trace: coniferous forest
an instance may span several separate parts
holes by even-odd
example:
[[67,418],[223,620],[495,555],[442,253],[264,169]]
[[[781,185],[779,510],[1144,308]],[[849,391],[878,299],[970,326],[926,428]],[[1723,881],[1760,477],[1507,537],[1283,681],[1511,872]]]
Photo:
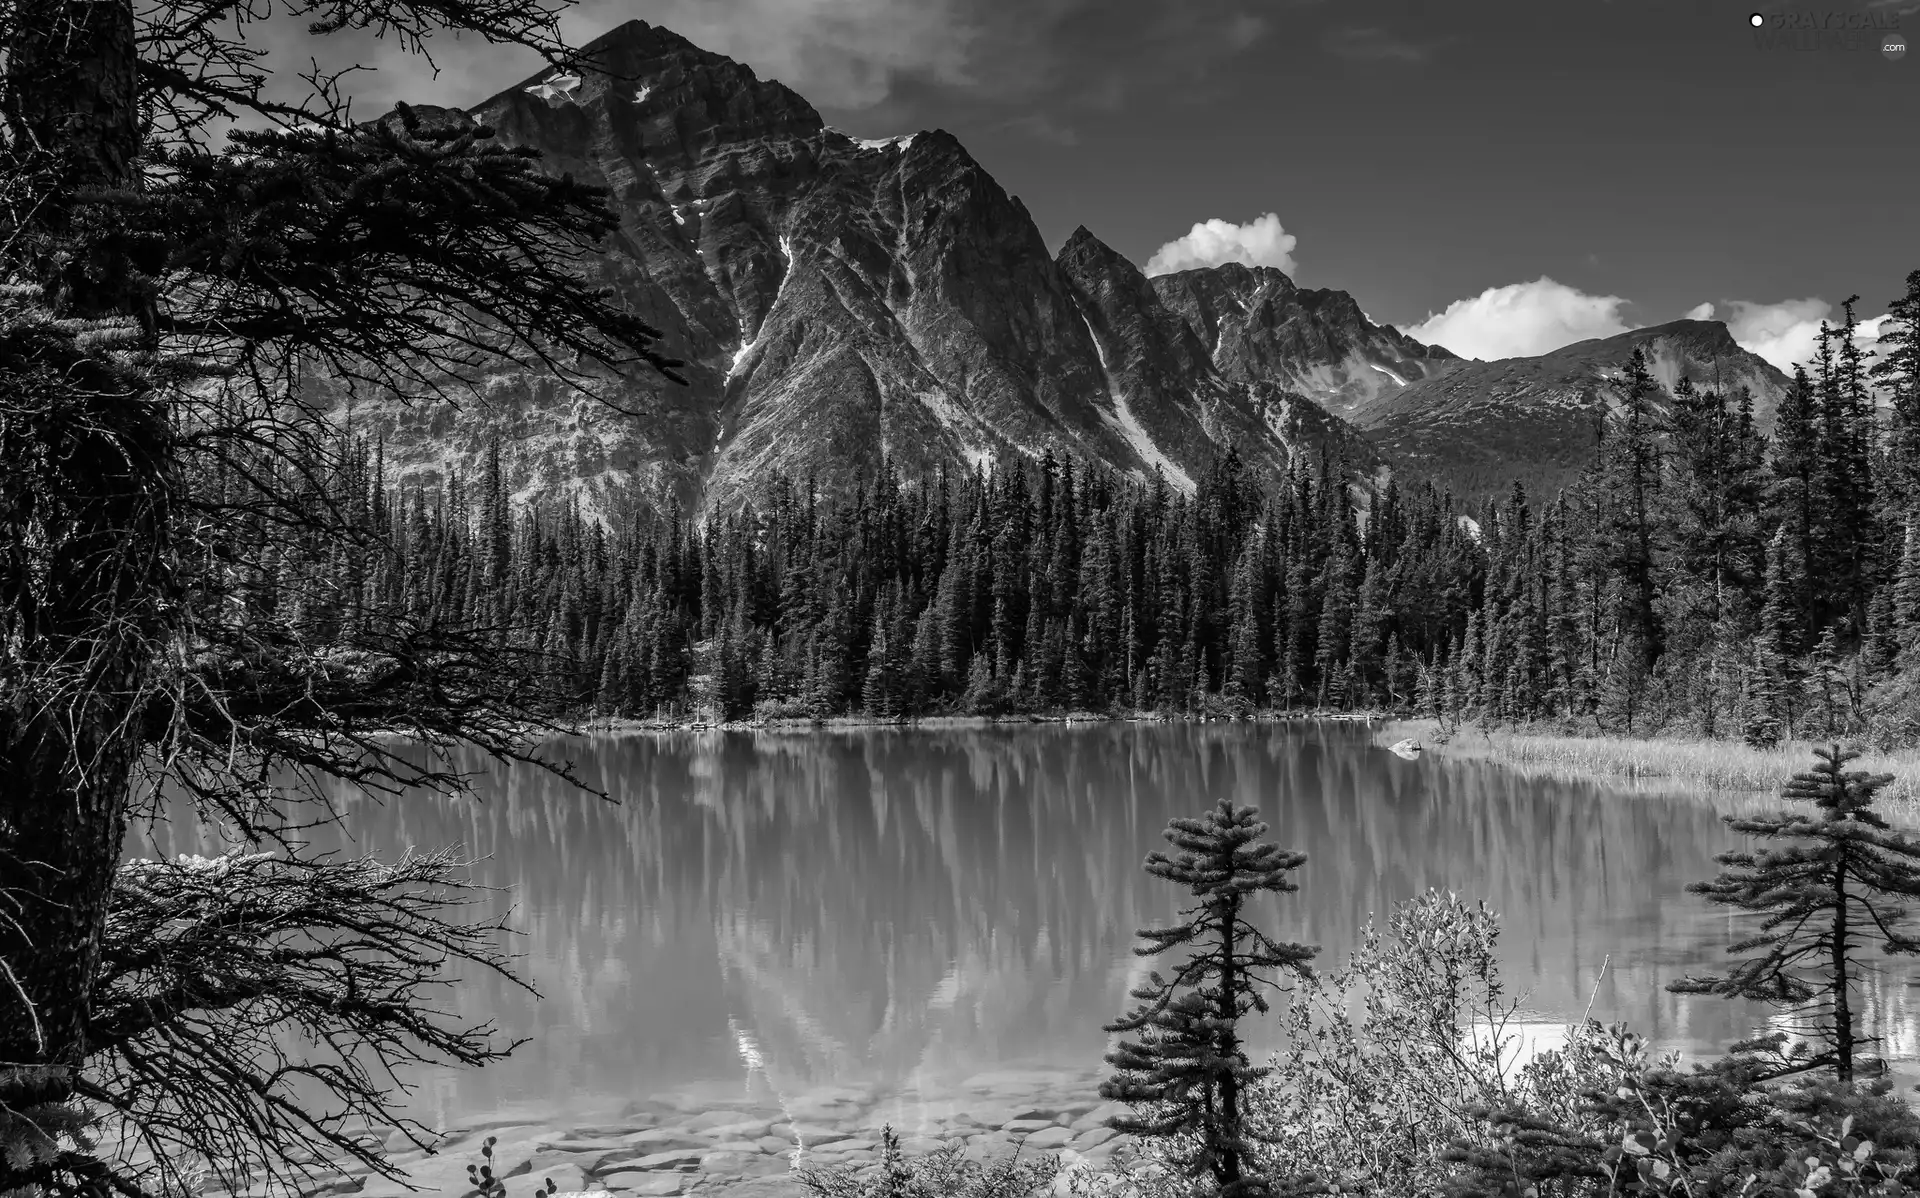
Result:
[[319,587],[289,587],[281,615],[321,641],[357,610],[401,610],[427,625],[476,625],[547,663],[552,701],[572,712],[677,720],[1126,710],[1241,715],[1263,710],[1390,709],[1497,723],[1544,721],[1626,735],[1683,732],[1769,743],[1793,736],[1911,737],[1920,703],[1920,271],[1913,272],[1871,359],[1856,340],[1852,305],[1795,378],[1768,438],[1757,428],[1750,397],[1679,385],[1666,396],[1639,355],[1625,364],[1593,463],[1567,492],[1530,496],[1520,486],[1472,511],[1430,485],[1373,487],[1336,460],[1300,461],[1280,486],[1263,487],[1231,452],[1213,463],[1191,495],[1085,470],[1052,455],[969,474],[904,479],[888,468],[839,500],[805,480],[774,480],[763,504],[697,523],[678,511],[608,527],[572,511],[514,510],[495,444],[479,478],[452,477],[436,490],[386,484],[380,445],[343,441],[328,483],[369,532],[350,560],[308,560]]

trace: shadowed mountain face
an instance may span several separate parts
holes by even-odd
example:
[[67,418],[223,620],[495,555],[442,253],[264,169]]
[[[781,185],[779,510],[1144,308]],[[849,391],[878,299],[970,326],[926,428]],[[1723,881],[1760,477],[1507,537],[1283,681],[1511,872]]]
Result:
[[1431,478],[1470,503],[1505,491],[1517,477],[1535,497],[1547,498],[1566,485],[1595,457],[1600,419],[1618,405],[1618,380],[1635,346],[1645,346],[1653,375],[1668,397],[1684,376],[1702,389],[1718,389],[1733,397],[1744,386],[1751,393],[1756,424],[1768,433],[1790,380],[1772,365],[1736,345],[1722,322],[1688,320],[1577,343],[1538,357],[1458,362],[1434,376],[1371,397],[1350,407],[1347,413],[1404,478]]
[[1461,361],[1449,350],[1420,343],[1391,327],[1372,324],[1349,294],[1341,291],[1299,288],[1279,269],[1230,264],[1164,275],[1152,281],[1157,296],[1192,329],[1218,370],[1230,380],[1274,385],[1310,397],[1342,417],[1370,399],[1442,372]]
[[[1027,212],[946,132],[862,142],[828,128],[802,97],[668,31],[634,20],[586,48],[599,67],[558,104],[527,92],[531,78],[470,110],[508,143],[540,148],[547,169],[608,187],[621,229],[589,268],[667,336],[662,349],[689,362],[687,388],[637,374],[607,385],[623,414],[593,403],[555,378],[527,370],[499,373],[459,412],[411,412],[395,404],[355,409],[357,426],[388,435],[388,460],[416,478],[474,464],[497,432],[513,488],[524,498],[578,495],[590,511],[677,501],[689,509],[731,508],[779,471],[843,489],[887,456],[910,478],[938,466],[969,470],[1003,454],[1065,453],[1144,479],[1157,470],[1184,490],[1228,444],[1262,471],[1283,470],[1296,451],[1345,453],[1356,469],[1372,469],[1378,458],[1356,432],[1291,388],[1310,369],[1264,374],[1241,363],[1286,351],[1250,333],[1236,335],[1261,349],[1216,355],[1221,318],[1200,300],[1175,313],[1161,287],[1083,229],[1054,257]],[[1340,343],[1297,303],[1289,335],[1302,344]]]
[[1145,480],[1157,472],[1182,491],[1229,445],[1265,476],[1324,453],[1370,475],[1384,462],[1409,478],[1432,477],[1471,497],[1504,489],[1516,475],[1537,491],[1561,485],[1590,457],[1607,374],[1618,371],[1635,341],[1651,343],[1659,377],[1751,386],[1766,424],[1786,379],[1734,345],[1720,323],[1681,322],[1528,359],[1472,363],[1369,320],[1346,292],[1299,288],[1281,271],[1233,264],[1150,278],[1082,227],[1051,255],[1028,213],[948,133],[860,141],[834,130],[795,92],[661,28],[632,20],[585,48],[594,68],[567,97],[542,98],[532,77],[469,110],[507,143],[540,149],[546,169],[607,187],[620,229],[583,266],[665,334],[662,350],[687,361],[685,388],[639,371],[602,382],[603,405],[547,371],[513,368],[483,379],[459,408],[374,401],[353,408],[355,429],[386,438],[386,459],[404,481],[432,482],[451,468],[471,475],[496,435],[516,499],[577,500],[590,515],[677,504],[691,512],[732,509],[782,473],[843,492],[887,458],[909,479],[1049,450]]

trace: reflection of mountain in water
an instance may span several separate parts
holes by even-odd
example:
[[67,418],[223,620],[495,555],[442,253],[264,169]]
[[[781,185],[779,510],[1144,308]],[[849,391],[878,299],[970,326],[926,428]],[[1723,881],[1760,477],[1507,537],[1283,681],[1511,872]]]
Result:
[[[1605,794],[1598,787],[1527,779],[1485,764],[1397,758],[1344,725],[1111,725],[599,737],[567,746],[584,775],[621,800],[616,807],[583,796],[538,771],[483,765],[478,801],[349,802],[354,848],[383,854],[456,843],[486,858],[476,869],[497,909],[511,905],[539,1003],[486,978],[466,980],[449,1005],[533,1040],[504,1065],[435,1084],[436,1115],[488,1109],[508,1099],[642,1094],[701,1079],[746,1081],[745,1051],[780,1091],[826,1082],[874,1082],[926,1090],[1000,1064],[1092,1065],[1141,965],[1131,954],[1136,928],[1173,917],[1180,897],[1139,868],[1167,820],[1222,797],[1259,806],[1280,843],[1309,853],[1298,894],[1265,899],[1269,930],[1344,955],[1367,916],[1432,886],[1486,899],[1504,914],[1506,974],[1537,1018],[1621,1017],[1659,1042],[1715,1049],[1756,1023],[1722,1002],[1665,995],[1668,979],[1716,965],[1730,934],[1727,918],[1683,892],[1731,837],[1704,806]],[[1903,1052],[1920,1039],[1905,988],[1893,977],[1869,995],[1869,1008],[1897,1014]],[[212,848],[208,834],[180,826],[138,854]]]

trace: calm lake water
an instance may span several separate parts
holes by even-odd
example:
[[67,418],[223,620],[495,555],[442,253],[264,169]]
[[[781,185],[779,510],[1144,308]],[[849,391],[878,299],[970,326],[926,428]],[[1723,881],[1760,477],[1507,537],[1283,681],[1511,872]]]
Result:
[[[1541,1027],[1556,1028],[1587,1010],[1689,1052],[1714,1051],[1761,1025],[1765,1011],[1664,992],[1673,977],[1720,967],[1734,925],[1683,889],[1737,840],[1705,804],[1530,778],[1488,764],[1394,757],[1354,724],[1101,724],[638,735],[566,742],[563,753],[619,803],[597,801],[532,768],[482,767],[477,799],[352,800],[331,846],[383,856],[455,845],[480,858],[474,873],[523,934],[513,942],[539,1001],[492,978],[465,978],[443,1004],[530,1042],[485,1070],[419,1074],[412,1112],[443,1122],[529,1106],[579,1111],[694,1086],[865,1084],[926,1094],[985,1069],[1089,1067],[1107,1047],[1101,1026],[1128,1006],[1136,928],[1169,920],[1181,896],[1140,868],[1167,821],[1225,798],[1259,807],[1275,841],[1308,854],[1296,895],[1263,897],[1262,919],[1271,934],[1322,946],[1321,961],[1339,964],[1369,917],[1433,886],[1487,901],[1503,915],[1503,973]],[[1920,1016],[1900,966],[1866,994],[1869,1024],[1890,1031],[1889,1057],[1920,1059]],[[133,856],[218,851],[217,830],[182,818],[134,837]]]

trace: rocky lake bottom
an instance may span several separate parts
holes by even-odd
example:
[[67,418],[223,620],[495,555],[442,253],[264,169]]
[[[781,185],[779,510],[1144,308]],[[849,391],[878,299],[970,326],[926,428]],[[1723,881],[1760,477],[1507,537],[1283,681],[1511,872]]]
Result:
[[988,1163],[1017,1153],[1021,1162],[1056,1155],[1062,1171],[1057,1190],[1074,1170],[1106,1171],[1130,1138],[1104,1126],[1107,1119],[1130,1109],[1098,1098],[1099,1068],[1083,1071],[1001,1070],[974,1075],[937,1098],[854,1086],[825,1086],[790,1097],[716,1094],[708,1088],[645,1098],[599,1116],[538,1119],[527,1109],[446,1128],[425,1152],[398,1130],[386,1130],[388,1157],[406,1173],[404,1182],[375,1175],[364,1166],[301,1187],[308,1195],[357,1194],[360,1198],[457,1197],[473,1192],[467,1166],[482,1163],[482,1145],[493,1136],[492,1162],[509,1198],[531,1198],[551,1181],[559,1194],[605,1192],[612,1198],[674,1198],[685,1194],[733,1198],[799,1198],[810,1193],[794,1174],[796,1169],[878,1165],[884,1128],[892,1126],[909,1158],[958,1144],[964,1159]]

